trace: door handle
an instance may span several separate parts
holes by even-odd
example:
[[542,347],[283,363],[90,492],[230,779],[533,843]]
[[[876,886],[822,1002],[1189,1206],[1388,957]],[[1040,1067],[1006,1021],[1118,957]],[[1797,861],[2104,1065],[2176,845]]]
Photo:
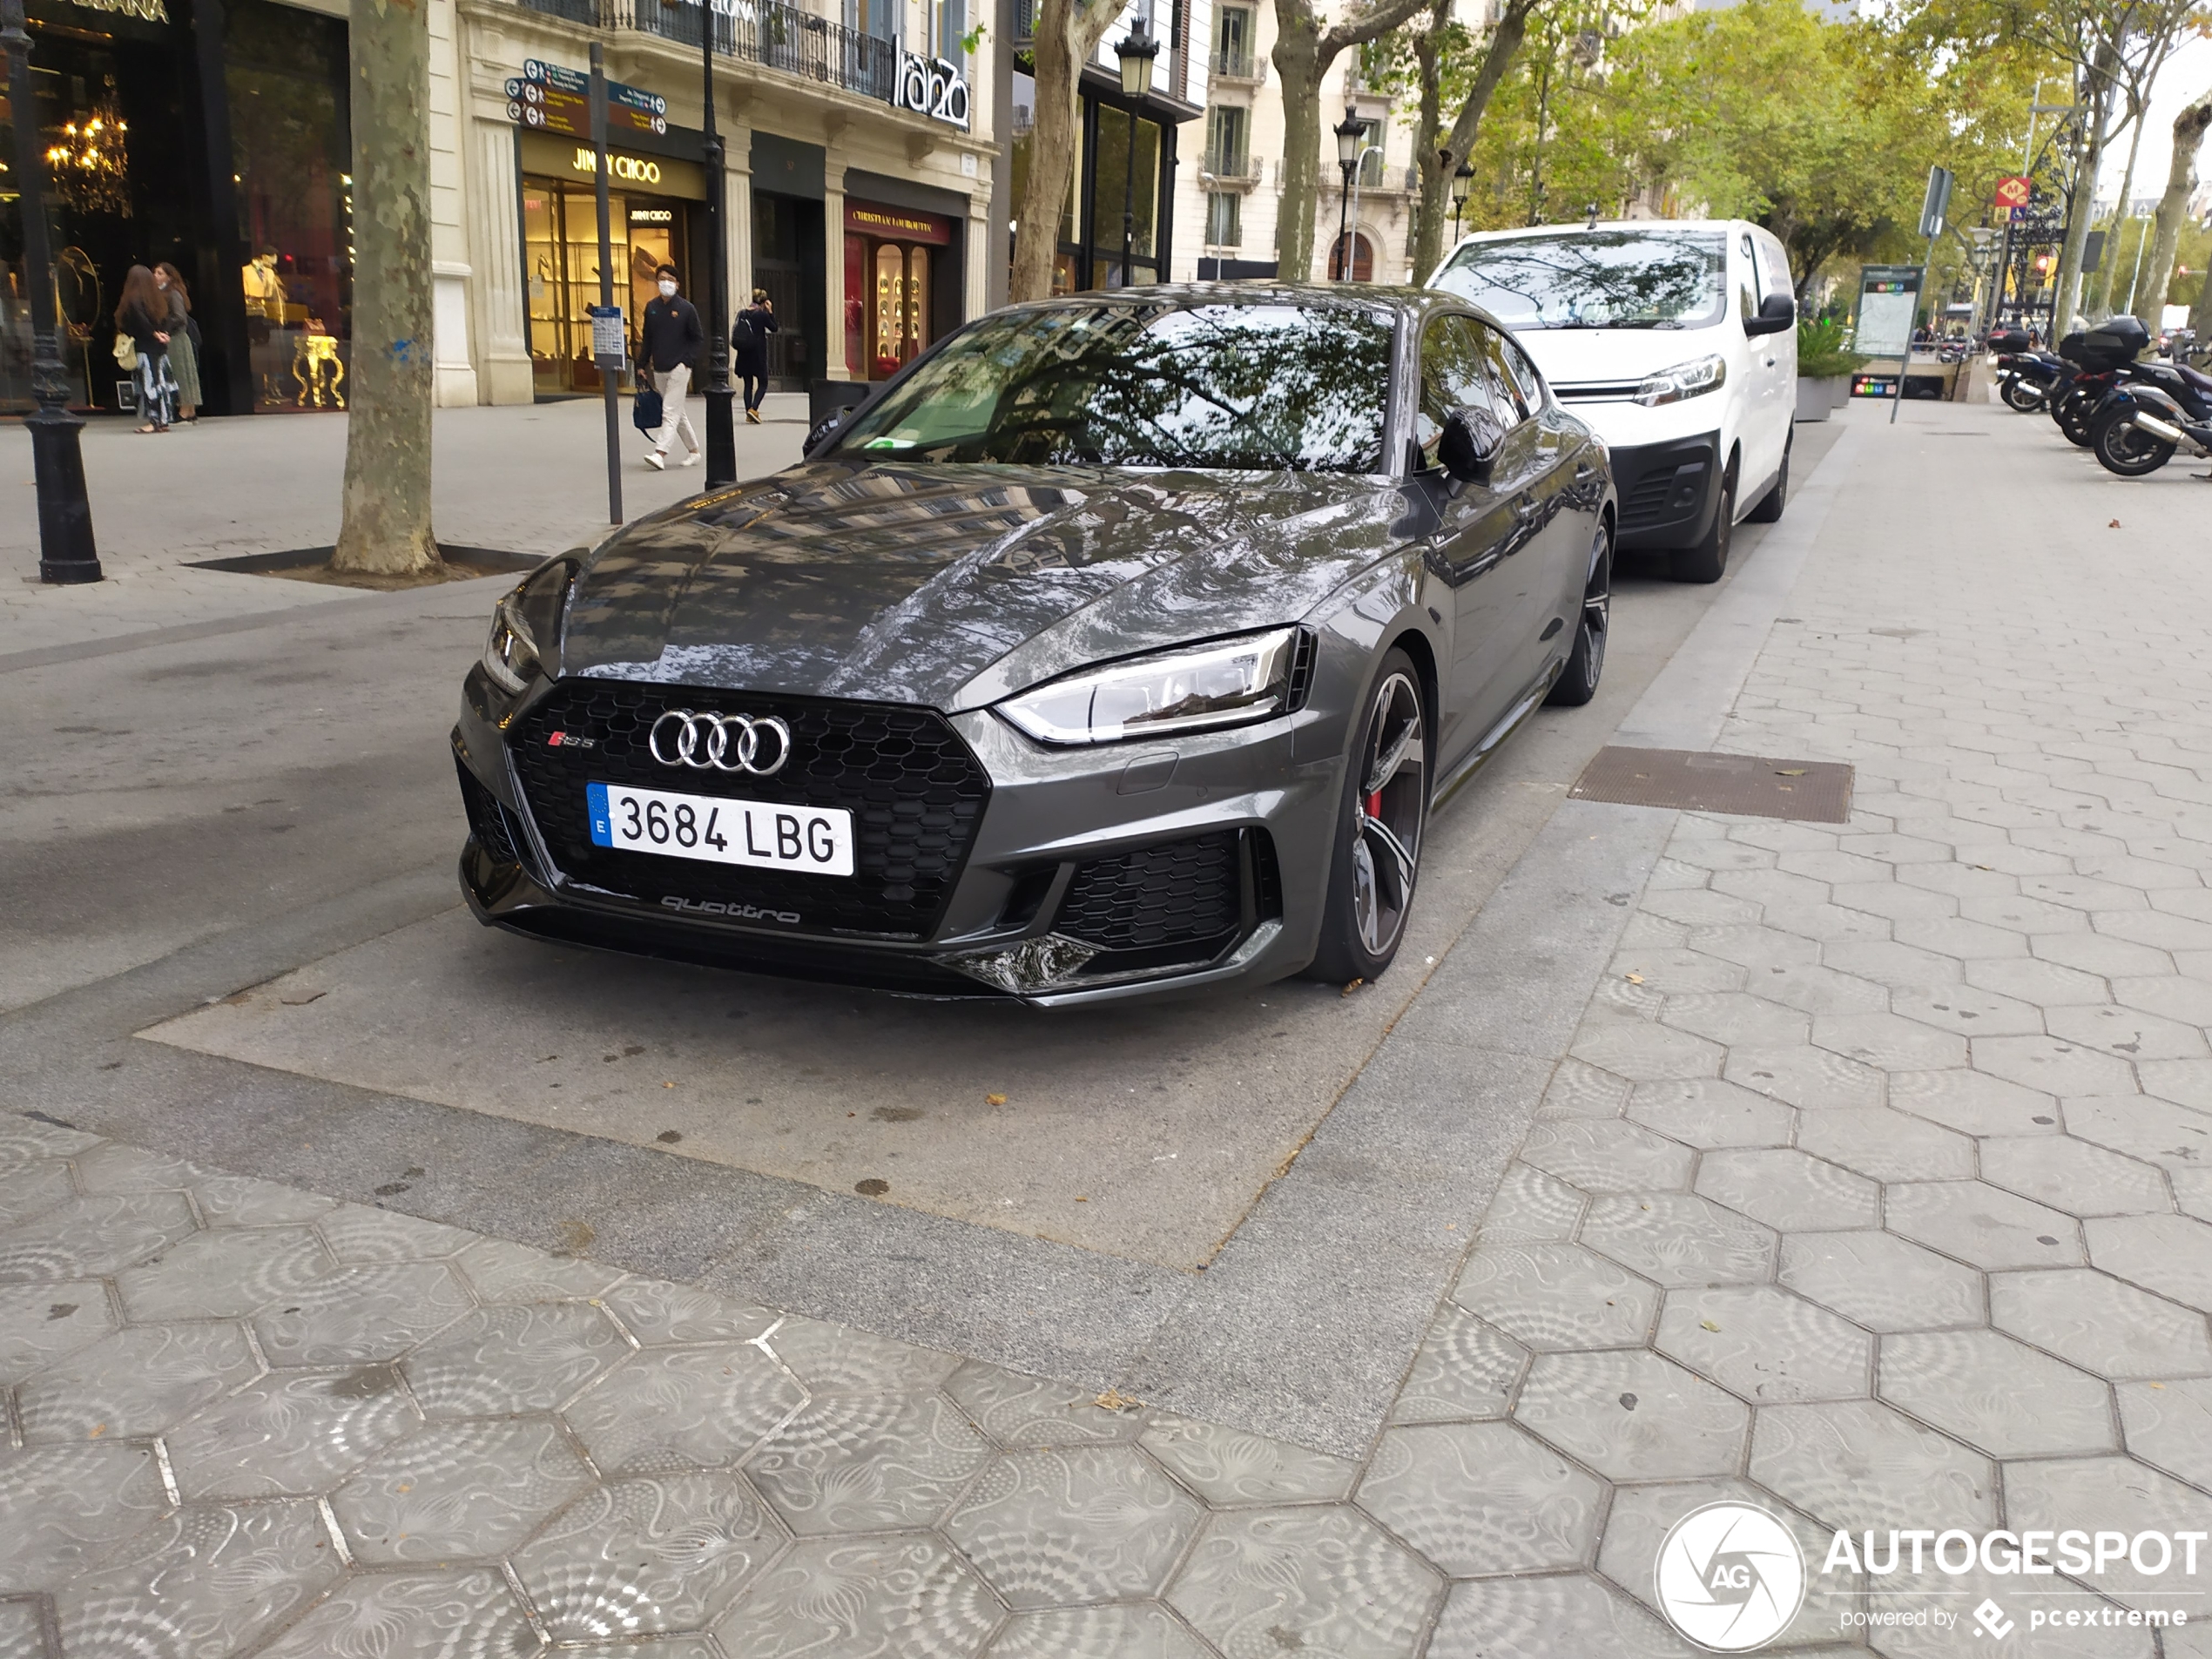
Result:
[[1770,357],[1764,360],[1764,365],[1768,367],[1774,367],[1777,363],[1777,359]]

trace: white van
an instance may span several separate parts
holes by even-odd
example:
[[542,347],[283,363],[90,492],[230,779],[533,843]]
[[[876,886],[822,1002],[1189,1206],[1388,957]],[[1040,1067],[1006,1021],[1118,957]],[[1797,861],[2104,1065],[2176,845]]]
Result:
[[1507,327],[1534,361],[1556,396],[1608,442],[1620,505],[1618,547],[1667,550],[1677,579],[1713,583],[1724,572],[1734,523],[1777,521],[1783,513],[1797,388],[1794,287],[1784,247],[1770,233],[1745,220],[1628,220],[1476,233],[1461,239],[1431,277],[1429,284],[1474,300]]

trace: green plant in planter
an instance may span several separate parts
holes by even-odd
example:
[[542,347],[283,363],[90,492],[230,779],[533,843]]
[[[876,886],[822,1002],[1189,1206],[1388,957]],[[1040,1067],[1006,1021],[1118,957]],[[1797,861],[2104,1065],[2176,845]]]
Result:
[[1797,374],[1802,378],[1825,379],[1855,373],[1870,361],[1866,355],[1849,350],[1844,345],[1845,329],[1839,319],[1802,320],[1797,326]]

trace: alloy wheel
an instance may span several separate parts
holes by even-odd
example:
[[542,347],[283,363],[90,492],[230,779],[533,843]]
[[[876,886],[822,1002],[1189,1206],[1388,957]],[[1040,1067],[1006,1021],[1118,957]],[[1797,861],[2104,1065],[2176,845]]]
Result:
[[1586,684],[1594,691],[1602,674],[1609,626],[1611,556],[1602,551],[1591,573],[1583,599],[1582,623],[1588,642],[1585,660]]
[[1426,758],[1422,705],[1418,686],[1405,672],[1392,672],[1378,689],[1366,726],[1367,739],[1361,757],[1352,850],[1352,904],[1361,943],[1371,956],[1384,957],[1393,948],[1409,911],[1417,873],[1420,840],[1426,806]]

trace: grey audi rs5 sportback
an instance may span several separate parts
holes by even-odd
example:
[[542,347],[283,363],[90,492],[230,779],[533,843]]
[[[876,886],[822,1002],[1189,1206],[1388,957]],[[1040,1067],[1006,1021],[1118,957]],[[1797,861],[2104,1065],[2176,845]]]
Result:
[[452,737],[470,826],[460,875],[482,921],[541,938],[925,995],[1010,996],[1048,1006],[1291,975],[1373,979],[1391,965],[1413,902],[1429,813],[1542,702],[1584,703],[1596,688],[1607,638],[1615,503],[1603,445],[1554,399],[1505,330],[1461,299],[1426,289],[1244,284],[1130,289],[1011,307],[965,326],[809,442],[808,458],[779,475],[702,496],[540,567],[502,601]]

